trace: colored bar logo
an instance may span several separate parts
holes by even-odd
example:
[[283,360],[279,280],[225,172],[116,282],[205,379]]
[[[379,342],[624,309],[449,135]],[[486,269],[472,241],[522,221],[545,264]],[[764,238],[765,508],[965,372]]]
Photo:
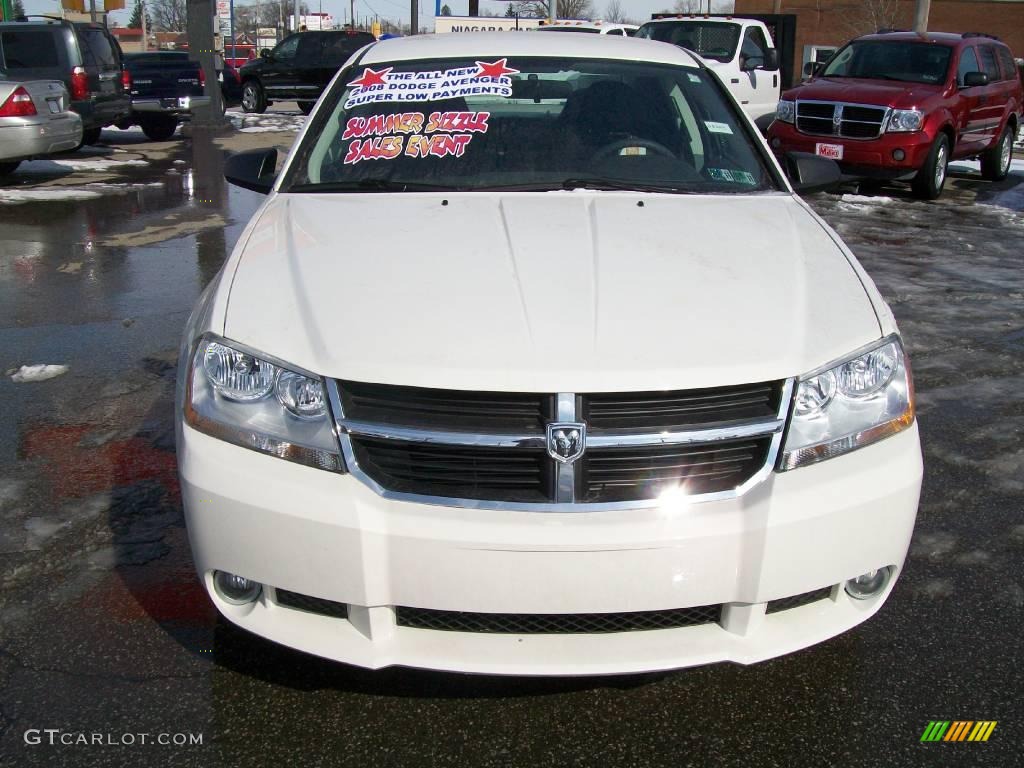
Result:
[[971,742],[988,741],[998,721],[930,721],[921,736],[920,742],[960,742],[967,741]]

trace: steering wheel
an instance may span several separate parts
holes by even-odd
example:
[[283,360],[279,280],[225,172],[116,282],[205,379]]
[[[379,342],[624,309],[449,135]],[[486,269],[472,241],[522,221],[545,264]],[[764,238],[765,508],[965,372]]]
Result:
[[628,137],[607,144],[595,151],[591,158],[591,162],[602,162],[618,155],[625,148],[640,147],[650,150],[655,154],[674,160],[678,159],[677,155],[665,145],[652,140],[635,137]]

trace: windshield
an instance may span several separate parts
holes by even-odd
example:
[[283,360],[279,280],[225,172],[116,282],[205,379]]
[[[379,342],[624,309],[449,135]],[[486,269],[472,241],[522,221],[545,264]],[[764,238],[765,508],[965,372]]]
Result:
[[849,77],[890,80],[932,84],[939,84],[945,82],[953,49],[942,45],[901,41],[855,41],[850,43],[833,56],[822,74],[826,77]]
[[697,68],[618,61],[523,57],[478,60],[406,61],[355,68],[330,92],[300,146],[282,191],[409,190],[536,190],[590,188],[669,192],[739,193],[778,188],[745,123],[711,74]]
[[682,20],[673,22],[661,22],[644,24],[634,36],[674,44],[692,51],[707,59],[723,62],[732,61],[736,51],[741,29],[740,24],[690,20]]

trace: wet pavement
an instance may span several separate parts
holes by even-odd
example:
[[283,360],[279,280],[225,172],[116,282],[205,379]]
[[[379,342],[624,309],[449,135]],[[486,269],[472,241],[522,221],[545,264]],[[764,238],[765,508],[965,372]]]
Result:
[[[236,132],[153,144],[136,132],[105,131],[102,144],[61,162],[30,163],[0,185],[0,624],[0,765],[121,765],[784,766],[1022,766],[1024,570],[1024,167],[1000,184],[985,183],[969,166],[958,166],[941,201],[921,204],[898,188],[812,198],[813,205],[846,239],[893,306],[913,359],[927,474],[907,572],[878,616],[845,635],[799,653],[751,667],[720,665],[666,674],[600,679],[505,679],[393,669],[372,673],[307,657],[247,635],[218,620],[194,576],[180,506],[173,446],[173,388],[180,330],[198,294],[218,269],[262,197],[222,182],[223,151],[260,146],[289,147],[302,117],[278,109],[272,119],[235,118]],[[999,721],[985,744],[921,744],[921,732],[933,719]],[[47,380],[16,383],[10,377],[21,365],[68,365],[67,371]]]

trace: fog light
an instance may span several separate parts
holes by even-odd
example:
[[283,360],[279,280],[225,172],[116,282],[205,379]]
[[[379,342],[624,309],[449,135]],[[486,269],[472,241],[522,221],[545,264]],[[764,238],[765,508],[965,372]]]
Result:
[[255,601],[261,593],[261,585],[254,581],[226,572],[214,571],[214,585],[217,592],[226,602],[237,605],[243,605]]
[[892,153],[892,158],[897,162],[905,160],[905,154],[904,150],[900,149],[895,149]]
[[773,137],[771,140],[771,146],[776,149],[780,147],[781,145],[781,140],[777,137]]
[[890,568],[886,567],[873,570],[847,581],[845,587],[846,592],[853,598],[862,600],[871,598],[882,592],[888,583],[891,573]]

